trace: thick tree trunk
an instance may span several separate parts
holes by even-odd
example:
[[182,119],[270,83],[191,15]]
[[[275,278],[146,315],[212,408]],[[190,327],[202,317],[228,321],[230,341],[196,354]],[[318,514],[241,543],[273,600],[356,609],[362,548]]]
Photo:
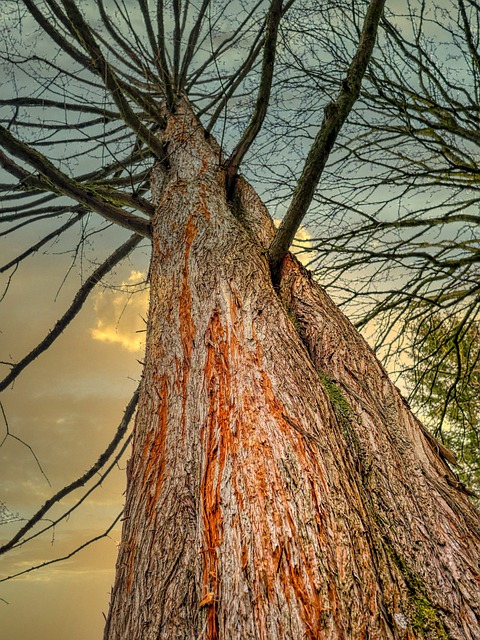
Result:
[[271,220],[251,188],[239,179],[235,203],[228,207],[218,149],[185,107],[171,118],[165,135],[171,166],[165,177],[158,170],[153,178],[156,210],[151,269],[151,293],[145,369],[132,457],[129,463],[125,521],[105,638],[109,640],[190,639],[379,639],[449,638],[461,640],[480,638],[480,521],[431,439],[426,435],[364,341],[320,288],[292,258],[285,259],[278,292],[273,288],[264,249],[272,235]]

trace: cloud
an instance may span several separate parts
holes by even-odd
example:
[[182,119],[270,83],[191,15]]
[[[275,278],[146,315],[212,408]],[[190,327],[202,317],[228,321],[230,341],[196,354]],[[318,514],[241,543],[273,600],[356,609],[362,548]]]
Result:
[[130,352],[144,351],[145,321],[148,303],[148,290],[145,284],[145,274],[138,271],[131,271],[130,276],[118,288],[106,289],[97,293],[94,299],[94,310],[96,317],[96,326],[90,332],[93,339],[98,341],[120,345],[124,349]]
[[[313,246],[311,241],[312,237],[308,230],[301,225],[295,236],[292,246],[290,247],[290,251],[294,254],[301,263],[306,266],[311,262],[312,257],[311,253]],[[280,226],[281,220],[275,218],[274,223],[277,228]]]
[[308,266],[312,259],[312,252],[313,246],[311,241],[312,237],[310,233],[304,227],[300,227],[297,232],[294,241],[291,251],[295,254],[298,259],[303,265]]

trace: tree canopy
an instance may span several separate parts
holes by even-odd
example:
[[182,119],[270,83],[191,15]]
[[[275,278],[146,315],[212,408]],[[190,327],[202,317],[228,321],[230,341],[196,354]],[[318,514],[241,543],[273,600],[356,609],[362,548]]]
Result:
[[480,336],[478,322],[468,323],[454,317],[436,314],[420,321],[412,329],[412,364],[407,378],[420,413],[434,434],[445,442],[448,447],[457,452],[461,467],[460,474],[462,479],[478,496],[480,485],[479,444],[480,429],[479,420],[480,416],[479,397],[480,371],[479,367],[480,353]]

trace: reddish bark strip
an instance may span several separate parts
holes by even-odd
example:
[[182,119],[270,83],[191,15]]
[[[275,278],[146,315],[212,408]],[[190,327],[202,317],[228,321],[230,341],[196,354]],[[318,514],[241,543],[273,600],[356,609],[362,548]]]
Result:
[[206,425],[202,433],[205,455],[205,463],[201,486],[201,491],[203,510],[203,530],[204,540],[202,552],[204,560],[203,586],[206,598],[211,594],[207,612],[208,632],[207,637],[213,639],[218,637],[217,607],[219,580],[217,561],[217,556],[223,536],[223,524],[220,489],[227,452],[232,454],[232,445],[229,441],[230,425],[230,415],[229,396],[231,392],[230,376],[228,368],[229,350],[224,331],[218,313],[214,312],[206,334],[207,352],[205,367],[205,381],[209,404]]
[[158,384],[160,398],[160,402],[157,411],[157,425],[155,433],[149,431],[146,435],[146,439],[140,457],[144,464],[143,481],[144,490],[147,497],[146,505],[149,521],[153,518],[163,482],[165,465],[165,446],[167,430],[168,408],[168,393],[167,380],[166,376],[162,376]]
[[184,238],[184,263],[182,285],[179,308],[180,332],[185,358],[185,365],[188,370],[191,357],[193,341],[195,337],[196,330],[192,317],[192,305],[190,288],[189,283],[189,257],[192,243],[197,233],[197,228],[193,216],[190,216],[186,225]]

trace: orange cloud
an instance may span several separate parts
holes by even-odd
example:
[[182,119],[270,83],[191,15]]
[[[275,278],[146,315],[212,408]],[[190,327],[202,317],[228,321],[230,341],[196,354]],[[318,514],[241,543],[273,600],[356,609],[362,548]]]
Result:
[[94,340],[114,344],[118,344],[124,349],[130,352],[143,351],[145,339],[145,320],[148,304],[148,290],[145,283],[145,273],[132,270],[127,280],[122,282],[120,287],[105,289],[97,293],[94,299],[94,309],[96,316],[96,326],[90,330],[91,335]]

